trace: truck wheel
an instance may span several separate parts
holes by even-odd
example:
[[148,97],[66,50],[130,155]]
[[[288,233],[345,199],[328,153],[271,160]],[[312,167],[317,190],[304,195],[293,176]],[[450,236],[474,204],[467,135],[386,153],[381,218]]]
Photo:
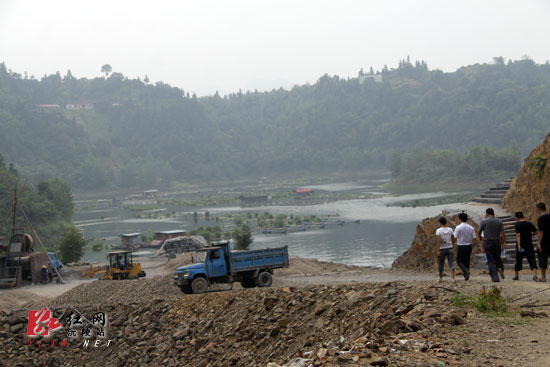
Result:
[[201,277],[200,277],[193,279],[191,286],[193,293],[203,293],[207,291],[209,287],[208,283],[206,279]]
[[192,286],[185,284],[187,285],[184,285],[180,286],[181,291],[186,294],[192,294],[193,292],[192,288],[190,287]]
[[253,288],[256,286],[255,279],[253,278],[245,278],[241,280],[241,286],[244,288]]
[[272,284],[272,275],[268,272],[261,272],[256,279],[256,282],[257,286],[262,287],[270,287]]

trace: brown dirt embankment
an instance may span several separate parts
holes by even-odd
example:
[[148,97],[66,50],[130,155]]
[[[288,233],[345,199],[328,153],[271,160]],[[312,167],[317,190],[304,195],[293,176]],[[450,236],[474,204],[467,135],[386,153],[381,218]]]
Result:
[[[522,211],[527,219],[536,223],[538,216],[536,209],[536,204],[543,201],[549,208],[550,204],[550,134],[548,134],[544,141],[531,152],[524,162],[522,167],[512,183],[503,200],[503,207],[507,209],[511,212]],[[537,167],[536,162],[543,162],[544,158],[547,160],[544,167]]]
[[[397,269],[424,270],[428,271],[437,268],[437,257],[439,250],[435,233],[439,226],[438,219],[444,215],[447,219],[449,227],[454,229],[460,222],[458,218],[458,213],[453,215],[443,212],[442,214],[435,217],[425,219],[420,223],[417,226],[414,238],[410,248],[404,254],[400,256],[393,262],[392,267]],[[478,225],[469,219],[468,223],[473,226],[477,233]],[[478,244],[473,247],[473,253],[477,253],[479,250]],[[455,247],[455,259],[456,257],[456,245]],[[473,256],[471,260],[473,263]]]

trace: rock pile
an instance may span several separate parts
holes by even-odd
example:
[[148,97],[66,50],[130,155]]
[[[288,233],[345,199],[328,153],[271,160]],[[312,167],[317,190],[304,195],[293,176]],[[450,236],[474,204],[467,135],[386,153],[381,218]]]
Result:
[[[25,310],[0,314],[0,359],[10,365],[37,365],[58,366],[91,365],[120,366],[124,365],[179,366],[299,366],[403,365],[412,366],[433,365],[436,360],[452,360],[459,353],[470,353],[464,346],[445,345],[445,330],[447,326],[465,324],[468,316],[465,311],[450,306],[450,299],[453,293],[439,290],[426,284],[413,285],[400,282],[302,288],[278,288],[215,292],[199,295],[179,295],[177,287],[161,286],[161,278],[155,278],[138,291],[131,289],[132,281],[113,282],[99,281],[77,287],[51,304],[55,316],[61,319],[75,306],[84,314],[101,311],[107,313],[109,321],[108,338],[112,340],[109,346],[83,347],[81,342],[71,342],[66,348],[30,346],[25,336],[27,317]],[[78,302],[82,293],[98,298],[93,302]],[[110,284],[130,284],[120,293],[110,288]]]
[[[173,284],[173,275],[166,275],[150,278],[144,278],[133,280],[115,281],[103,280],[99,279],[92,282],[77,286],[66,292],[48,304],[52,306],[77,305],[92,305],[119,304],[138,303],[160,297],[165,300],[174,300],[181,296],[181,292],[179,288]],[[30,306],[41,306],[31,304]]]

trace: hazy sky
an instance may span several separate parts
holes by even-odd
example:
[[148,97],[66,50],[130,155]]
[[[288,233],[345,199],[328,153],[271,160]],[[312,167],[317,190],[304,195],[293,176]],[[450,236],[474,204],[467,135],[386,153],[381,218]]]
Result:
[[202,95],[218,90],[222,93],[256,88],[263,89],[315,81],[325,73],[344,77],[355,76],[361,67],[380,69],[386,64],[394,68],[400,59],[410,56],[411,60],[424,59],[431,68],[453,71],[460,66],[491,61],[494,56],[517,59],[527,55],[540,64],[550,59],[550,1],[546,0],[461,0],[353,1],[287,0],[265,1],[220,0],[180,1],[77,0],[56,1],[0,0],[0,60],[19,73],[27,72],[37,77],[58,71],[65,75],[68,68],[77,77],[94,77],[100,75],[100,67],[107,62],[116,70],[131,78],[147,74],[152,81],[162,81]]

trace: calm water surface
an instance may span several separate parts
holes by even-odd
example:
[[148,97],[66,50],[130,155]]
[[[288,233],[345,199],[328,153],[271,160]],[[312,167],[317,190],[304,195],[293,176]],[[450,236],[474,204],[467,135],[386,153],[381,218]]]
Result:
[[[209,211],[211,216],[243,212],[261,212],[268,211],[274,214],[315,215],[339,215],[337,219],[346,221],[343,226],[327,225],[325,229],[311,228],[304,232],[271,235],[255,234],[252,249],[288,246],[290,255],[295,256],[362,266],[388,266],[411,245],[414,235],[416,226],[421,219],[439,214],[446,206],[404,208],[386,205],[396,202],[441,196],[446,193],[431,193],[396,197],[383,194],[379,185],[343,184],[315,185],[316,190],[337,191],[353,191],[359,193],[373,193],[381,194],[373,199],[347,200],[312,206],[298,206],[250,208],[242,209],[238,207],[196,208],[165,207],[167,213],[177,212],[176,217],[168,219],[132,219],[131,211],[120,208],[80,211],[75,214],[74,220],[82,230],[86,238],[93,238],[92,243],[102,239],[107,243],[120,243],[119,235],[123,233],[136,232],[147,234],[157,231],[179,229],[191,230],[199,226],[216,225],[215,219],[206,220],[202,214],[195,224],[191,214],[195,211],[202,213]],[[107,250],[96,252],[92,251],[91,246],[87,246],[83,261],[104,261]]]

